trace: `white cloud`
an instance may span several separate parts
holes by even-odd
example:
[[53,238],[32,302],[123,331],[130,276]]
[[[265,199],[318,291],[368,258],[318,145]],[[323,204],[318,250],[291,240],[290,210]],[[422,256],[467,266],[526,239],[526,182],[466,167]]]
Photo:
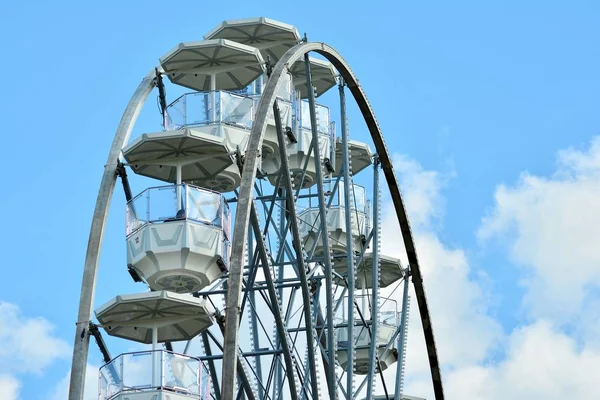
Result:
[[[559,153],[557,171],[549,178],[524,173],[516,185],[500,185],[495,194],[495,206],[484,219],[478,234],[483,241],[498,236],[507,244],[512,261],[523,268],[519,277],[527,291],[523,303],[530,312],[527,321],[506,334],[501,333],[498,323],[489,316],[486,304],[489,296],[481,282],[476,279],[463,250],[446,246],[439,238],[431,221],[443,215],[439,189],[444,181],[434,179],[439,173],[423,170],[416,162],[405,159],[396,166],[402,181],[406,180],[402,187],[413,229],[424,276],[443,372],[446,397],[450,399],[562,399],[567,398],[596,399],[600,377],[600,322],[600,252],[596,246],[600,239],[600,209],[597,205],[600,197],[600,138],[596,138],[586,151],[570,149]],[[421,326],[417,318],[417,305],[413,303],[409,338],[406,386],[405,393],[433,399]],[[385,217],[385,237],[399,237],[398,226]],[[386,245],[386,251],[404,257],[391,240]],[[417,217],[411,217],[414,208]]]
[[[470,278],[474,273],[463,250],[449,247],[440,241],[436,231],[435,222],[442,218],[444,210],[444,200],[440,192],[450,176],[434,171],[426,171],[416,162],[404,156],[396,156],[394,164],[398,174],[418,253],[424,284],[427,291],[430,310],[435,329],[435,334],[440,359],[445,369],[454,369],[467,365],[484,361],[503,336],[500,325],[488,316],[488,300],[479,283]],[[407,357],[407,373],[413,389],[420,376],[429,376],[429,370],[419,313],[414,293],[412,296]],[[384,254],[400,258],[406,263],[405,249],[398,246],[398,239],[401,235],[393,207],[389,204],[383,213],[383,237],[382,250]],[[400,301],[400,293],[395,294]]]
[[31,317],[23,316],[17,305],[5,302],[0,302],[0,356],[0,400],[17,400],[22,386],[20,379],[22,374],[31,373],[38,375],[42,373],[53,363],[59,359],[68,358],[70,347],[62,340],[53,335],[54,327],[49,321],[41,317]]
[[444,206],[444,200],[440,193],[441,190],[453,174],[443,174],[437,171],[425,170],[415,161],[404,155],[395,154],[393,160],[396,171],[399,173],[401,181],[401,189],[406,208],[409,210],[411,226],[416,227],[429,227],[433,219],[439,219],[443,216]]
[[18,379],[11,375],[5,374],[0,374],[0,400],[17,400],[19,397],[19,395],[21,384]]
[[488,399],[492,400],[517,399],[541,399],[556,400],[568,398],[592,399],[597,397],[597,383],[600,378],[600,370],[596,367],[600,361],[600,353],[586,347],[581,348],[573,339],[558,330],[548,322],[540,321],[515,330],[506,345],[507,356],[505,360],[495,365],[476,365],[450,372],[445,377],[447,396],[451,399]]
[[600,242],[600,208],[598,204],[600,197],[600,138],[595,138],[587,151],[571,149],[559,152],[557,171],[549,178],[523,173],[516,185],[500,185],[496,190],[494,207],[483,220],[478,236],[485,241],[495,236],[507,241],[513,260],[525,269],[527,275],[523,282],[527,292],[525,304],[532,318],[548,318],[564,323],[573,322],[573,318],[580,318],[586,302],[593,296],[600,286],[600,252],[597,247]]
[[20,373],[24,372],[41,373],[52,363],[58,359],[69,357],[70,348],[65,341],[53,336],[54,327],[49,321],[41,317],[28,317],[22,316],[19,307],[10,303],[0,302],[0,344],[0,372]]

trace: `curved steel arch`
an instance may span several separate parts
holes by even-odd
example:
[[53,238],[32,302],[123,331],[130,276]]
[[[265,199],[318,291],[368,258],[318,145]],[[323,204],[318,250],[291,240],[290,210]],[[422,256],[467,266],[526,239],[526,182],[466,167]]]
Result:
[[266,120],[268,113],[272,108],[276,97],[276,90],[282,81],[281,77],[285,70],[293,65],[299,58],[312,51],[319,53],[329,60],[336,68],[348,86],[357,103],[373,139],[382,166],[395,208],[407,254],[423,327],[435,397],[438,400],[444,400],[444,395],[441,374],[430,316],[414,241],[392,162],[373,111],[361,86],[347,63],[335,49],[323,43],[307,43],[301,42],[286,52],[274,68],[259,103],[246,151],[235,217],[230,263],[229,286],[225,314],[224,350],[222,376],[222,399],[234,399],[237,356],[241,290],[244,259],[244,248],[247,238],[254,184],[263,140],[266,128]]
[[79,309],[77,319],[70,379],[69,400],[79,400],[83,398],[85,375],[89,346],[89,335],[87,331],[91,320],[97,277],[97,272],[100,252],[108,211],[114,190],[117,174],[116,174],[121,150],[127,142],[144,103],[152,90],[156,86],[155,71],[153,68],[141,82],[131,98],[125,110],[112,143],[104,170],[95,207],[89,236],[81,288]]

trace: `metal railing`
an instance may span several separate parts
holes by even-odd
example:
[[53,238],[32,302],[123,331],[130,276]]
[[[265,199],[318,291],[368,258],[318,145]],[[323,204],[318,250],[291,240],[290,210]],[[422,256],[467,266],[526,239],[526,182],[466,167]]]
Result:
[[[329,210],[343,209],[354,213],[355,220],[355,227],[354,234],[367,236],[369,232],[370,221],[369,210],[367,202],[366,190],[362,185],[352,184],[353,190],[353,195],[351,199],[351,207],[346,207],[344,201],[344,181],[339,181],[337,191],[334,196]],[[303,215],[307,212],[314,212],[318,211],[317,204],[313,195],[297,201],[297,207],[299,211],[299,215]],[[333,190],[335,182],[326,180],[324,184],[328,191]],[[316,189],[310,188],[308,193],[312,195]]]
[[203,363],[197,358],[162,350],[156,350],[121,354],[99,369],[99,388],[98,399],[103,400],[109,400],[120,394],[127,393],[135,393],[155,391],[166,391],[203,399],[209,399],[211,386],[207,369]]
[[222,228],[226,239],[231,240],[231,217],[229,207],[223,195],[219,193],[187,184],[172,185],[148,188],[127,203],[126,218],[126,235],[128,236],[149,223],[162,223],[186,219]]
[[[365,187],[357,184],[352,184],[351,206],[352,210],[360,212],[364,214],[368,213],[367,198]],[[337,189],[335,193],[333,193],[333,199],[331,203],[331,207],[345,207],[344,198],[344,187],[345,183],[341,180],[337,183]],[[297,207],[306,208],[318,207],[314,196],[309,196],[303,201],[299,199]],[[324,180],[324,186],[326,191],[332,191],[335,187],[335,180]],[[310,187],[309,194],[315,194],[316,189]]]
[[[397,301],[391,298],[380,297],[380,302],[378,310],[380,324],[395,327],[399,326],[401,314],[397,308]],[[370,295],[355,295],[354,297],[355,301],[361,309],[362,316],[367,322],[371,322],[371,312]],[[347,312],[348,308],[348,297],[344,297],[341,305],[334,316],[334,323],[341,325],[347,324],[348,320]],[[356,317],[354,322],[358,325],[362,325],[362,321]]]
[[[317,132],[320,134],[330,136],[330,111],[328,107],[315,103],[315,110],[317,122]],[[299,128],[306,130],[311,130],[312,126],[310,118],[310,113],[309,104],[308,100],[302,100],[295,106],[299,108],[298,116],[299,120]]]
[[[379,317],[379,327],[376,340],[378,347],[387,345],[400,323],[401,313],[397,311],[397,304],[395,300],[385,298],[381,298],[382,302],[379,305],[378,311]],[[353,336],[355,344],[364,347],[366,343],[370,343],[373,339],[370,333],[370,326],[375,322],[372,321],[371,312],[372,305],[369,304],[370,296],[357,295],[355,300],[361,310],[362,316],[365,320],[367,326],[365,326],[360,318],[354,318],[354,326],[359,328],[353,330]],[[348,318],[347,314],[348,306],[348,296],[342,300],[342,304],[339,308],[334,316],[334,323],[336,327],[336,338],[339,350],[348,348],[349,343],[348,332],[347,328],[348,324]]]
[[[167,108],[168,117],[164,129],[169,130],[174,130],[190,126],[198,126],[222,123],[251,130],[254,119],[254,114],[260,95],[249,95],[224,91],[215,91],[213,92],[193,92],[182,95],[170,104]],[[284,96],[288,89],[284,89],[279,102],[293,106],[295,118],[293,129],[296,125],[300,129],[310,131],[312,126],[310,118],[309,104],[307,100],[295,100],[290,103],[289,96]],[[317,130],[319,134],[330,136],[331,130],[329,107],[315,103],[317,122]],[[216,134],[220,133],[217,129]]]
[[254,116],[254,107],[252,97],[225,91],[215,91],[213,92],[195,92],[184,94],[171,103],[167,108],[168,119],[165,130],[174,130],[189,126],[208,125],[222,123],[247,129],[251,129]]

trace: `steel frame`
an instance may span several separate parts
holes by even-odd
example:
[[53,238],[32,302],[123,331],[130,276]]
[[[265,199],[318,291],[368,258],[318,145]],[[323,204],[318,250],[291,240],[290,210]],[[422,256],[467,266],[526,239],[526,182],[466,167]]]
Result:
[[[269,80],[258,105],[257,117],[252,128],[240,188],[234,228],[234,232],[245,236],[252,196],[251,185],[256,177],[256,169],[266,125],[266,114],[275,102],[275,91],[280,82],[284,70],[303,56],[307,59],[307,53],[314,51],[326,57],[336,68],[346,83],[357,103],[373,139],[396,211],[408,257],[409,265],[413,274],[413,280],[426,342],[435,396],[439,400],[444,399],[441,375],[429,312],[412,233],[391,160],[374,114],[363,91],[356,78],[343,58],[331,47],[323,43],[306,43],[302,42],[293,47],[282,57],[273,69]],[[239,312],[236,306],[241,288],[241,256],[246,238],[234,235],[231,257],[231,269],[240,268],[230,275],[231,285],[228,300],[227,311]],[[223,368],[224,377],[222,394],[233,394],[234,388],[233,378],[235,370],[235,355],[225,349]],[[233,322],[227,335],[228,342],[237,344],[237,324]],[[335,398],[336,392],[331,397],[333,374],[327,378],[331,398]],[[311,109],[311,122],[314,128],[314,113]],[[320,205],[324,204],[324,197],[319,195]],[[330,344],[333,332],[329,331]],[[328,368],[334,368],[330,361]],[[331,297],[326,300],[331,305]],[[328,314],[327,318],[333,317]]]
[[[338,71],[355,99],[371,134],[395,208],[408,258],[425,337],[435,397],[440,400],[444,397],[440,370],[428,306],[413,238],[392,163],[375,116],[362,89],[347,63],[335,50],[326,44],[301,42],[286,52],[273,69],[260,101],[246,151],[237,203],[224,313],[218,324],[223,330],[221,387],[219,399],[231,399],[235,398],[236,378],[240,377],[248,398],[255,398],[240,358],[238,331],[242,314],[241,295],[244,282],[245,248],[250,239],[249,231],[252,224],[255,238],[262,238],[253,201],[257,167],[269,109],[278,110],[275,97],[284,71],[303,56],[306,69],[313,142],[311,146],[316,161],[317,185],[322,239],[326,255],[321,262],[324,267],[327,315],[325,321],[318,307],[310,308],[315,296],[310,296],[307,269],[297,268],[303,300],[309,299],[308,306],[303,308],[307,337],[307,347],[317,336],[323,358],[330,398],[336,398],[338,384],[335,373],[333,322],[333,276],[325,217],[331,201],[325,202],[315,110],[308,53],[314,51],[328,59]],[[75,336],[69,400],[81,400],[83,396],[85,371],[89,346],[89,328],[95,291],[99,255],[108,211],[115,185],[121,150],[127,142],[143,104],[157,82],[154,69],[142,81],[129,102],[113,140],[101,182],[93,217],[83,274],[81,294]],[[270,274],[269,263],[273,261],[264,249],[266,244],[257,242],[258,254],[265,273],[265,283],[273,313],[280,333],[289,338],[285,323],[278,306],[276,286]],[[286,182],[285,196],[277,197],[277,189],[271,198],[272,203],[284,197],[288,219],[287,227],[280,225],[274,229],[283,240],[281,250],[285,252],[287,229],[297,236],[298,228],[293,226],[295,219],[290,215],[294,205],[293,189],[290,182]],[[282,343],[281,347],[286,365],[285,369],[291,393],[295,393],[296,379],[309,379],[292,364],[291,350]],[[311,389],[314,398],[318,393],[315,359],[309,356],[308,361]],[[304,262],[300,241],[294,240],[296,263]],[[207,353],[211,352],[207,333],[202,335]],[[216,371],[209,359],[209,367],[212,378],[216,379]],[[283,139],[280,121],[278,117],[278,139]],[[327,327],[327,340],[323,340],[323,327]],[[317,327],[312,326],[312,318],[316,314]],[[282,173],[284,180],[289,181],[289,174]],[[341,390],[344,395],[351,396],[351,391]],[[253,351],[248,357],[258,356],[258,351]],[[289,322],[289,309],[284,320]],[[348,198],[349,192],[346,188],[344,195]],[[347,145],[345,161],[348,162]]]

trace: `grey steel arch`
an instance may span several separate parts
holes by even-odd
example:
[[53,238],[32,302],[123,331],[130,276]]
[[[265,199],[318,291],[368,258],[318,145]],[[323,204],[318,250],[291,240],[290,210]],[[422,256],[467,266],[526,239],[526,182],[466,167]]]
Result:
[[235,394],[238,339],[242,277],[244,261],[244,249],[247,239],[253,194],[253,190],[261,148],[266,128],[266,120],[268,113],[272,108],[276,97],[276,90],[281,81],[282,74],[305,54],[314,51],[324,56],[334,65],[348,86],[357,103],[373,139],[392,198],[401,230],[411,271],[426,343],[435,397],[438,400],[443,400],[444,396],[440,368],[428,306],[412,233],[394,169],[381,132],[373,111],[361,86],[347,63],[335,49],[323,43],[309,43],[301,42],[287,51],[274,68],[259,103],[247,148],[237,203],[230,263],[229,285],[225,313],[225,323],[222,380],[222,399],[233,399]]
[[106,224],[106,220],[117,176],[117,168],[121,150],[127,141],[144,103],[156,84],[155,72],[153,68],[142,81],[134,93],[125,110],[112,143],[104,170],[96,203],[89,237],[84,268],[74,343],[73,355],[70,379],[69,400],[79,400],[83,398],[85,375],[89,346],[89,338],[88,329],[92,314],[95,291],[100,250]]

